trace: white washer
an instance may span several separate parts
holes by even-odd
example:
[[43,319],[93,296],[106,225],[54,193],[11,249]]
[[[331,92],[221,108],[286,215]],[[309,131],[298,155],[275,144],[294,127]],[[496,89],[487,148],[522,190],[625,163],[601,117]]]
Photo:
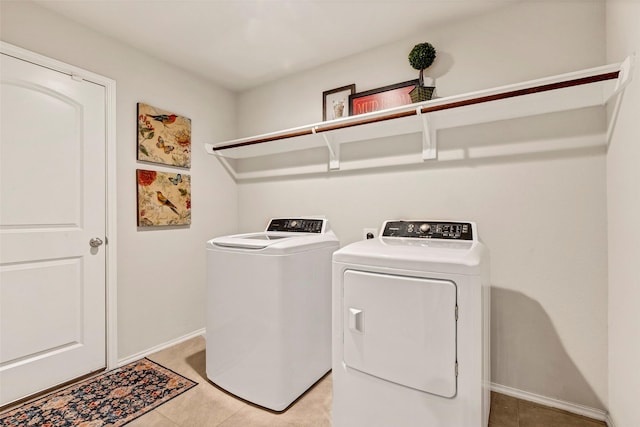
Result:
[[487,427],[490,404],[489,325],[489,273],[488,252],[483,244],[478,241],[476,225],[472,222],[434,221],[386,221],[378,238],[356,242],[336,251],[333,256],[333,427],[387,426],[474,427]]
[[319,218],[289,218],[271,220],[265,232],[242,234],[216,238],[207,242],[208,264],[208,301],[206,344],[206,376],[218,386],[241,398],[274,411],[282,411],[331,369],[331,255],[339,246],[339,242],[326,220]]

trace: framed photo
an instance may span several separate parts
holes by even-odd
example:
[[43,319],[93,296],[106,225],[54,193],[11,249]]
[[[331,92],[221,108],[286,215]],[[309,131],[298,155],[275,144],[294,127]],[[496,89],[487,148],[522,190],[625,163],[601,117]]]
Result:
[[349,104],[351,115],[356,115],[395,107],[413,103],[409,94],[420,81],[416,79],[354,94],[349,96]]
[[331,120],[349,116],[351,113],[349,100],[351,95],[355,94],[355,84],[349,85],[323,92],[323,121]]
[[190,168],[191,162],[191,119],[142,103],[137,103],[138,147],[137,160],[168,165],[185,168]]
[[137,226],[144,227],[182,225],[189,225],[191,221],[191,194],[190,175],[186,174],[137,169],[137,199],[138,203]]

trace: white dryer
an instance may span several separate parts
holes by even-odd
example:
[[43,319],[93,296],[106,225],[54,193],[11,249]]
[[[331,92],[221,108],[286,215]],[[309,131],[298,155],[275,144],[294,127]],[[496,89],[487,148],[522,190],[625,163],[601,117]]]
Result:
[[488,252],[483,244],[479,242],[475,223],[447,221],[385,221],[378,238],[356,242],[336,251],[333,256],[333,427],[418,426],[441,427],[487,427],[490,403],[489,324],[489,273]]
[[207,242],[208,270],[207,320],[206,341],[206,376],[218,386],[241,398],[274,411],[282,411],[331,369],[331,255],[339,246],[339,242],[326,220],[319,218],[288,218],[271,220],[266,231],[215,238]]

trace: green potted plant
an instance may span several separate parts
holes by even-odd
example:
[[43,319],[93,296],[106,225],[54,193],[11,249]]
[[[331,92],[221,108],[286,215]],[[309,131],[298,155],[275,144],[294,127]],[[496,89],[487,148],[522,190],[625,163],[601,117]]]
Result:
[[409,63],[414,69],[419,70],[419,83],[410,93],[411,98],[413,103],[429,100],[432,98],[435,87],[433,85],[433,79],[429,79],[431,84],[425,86],[424,70],[432,65],[436,57],[436,50],[429,42],[423,42],[415,45],[408,56]]

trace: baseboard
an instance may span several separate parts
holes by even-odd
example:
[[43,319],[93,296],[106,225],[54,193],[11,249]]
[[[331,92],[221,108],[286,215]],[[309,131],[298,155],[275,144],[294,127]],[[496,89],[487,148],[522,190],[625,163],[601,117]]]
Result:
[[613,427],[613,424],[607,412],[586,406],[568,402],[524,391],[495,383],[491,383],[491,390],[503,394],[520,399],[559,409],[569,412],[605,422],[611,427]]
[[205,328],[203,328],[190,333],[177,338],[158,345],[140,352],[122,359],[118,359],[118,367],[123,366],[127,364],[138,360],[147,356],[151,354],[165,349],[183,342],[201,335],[205,335]]
[[611,418],[610,414],[607,414],[606,416],[605,423],[606,423],[608,427],[615,427],[615,425],[612,418]]

